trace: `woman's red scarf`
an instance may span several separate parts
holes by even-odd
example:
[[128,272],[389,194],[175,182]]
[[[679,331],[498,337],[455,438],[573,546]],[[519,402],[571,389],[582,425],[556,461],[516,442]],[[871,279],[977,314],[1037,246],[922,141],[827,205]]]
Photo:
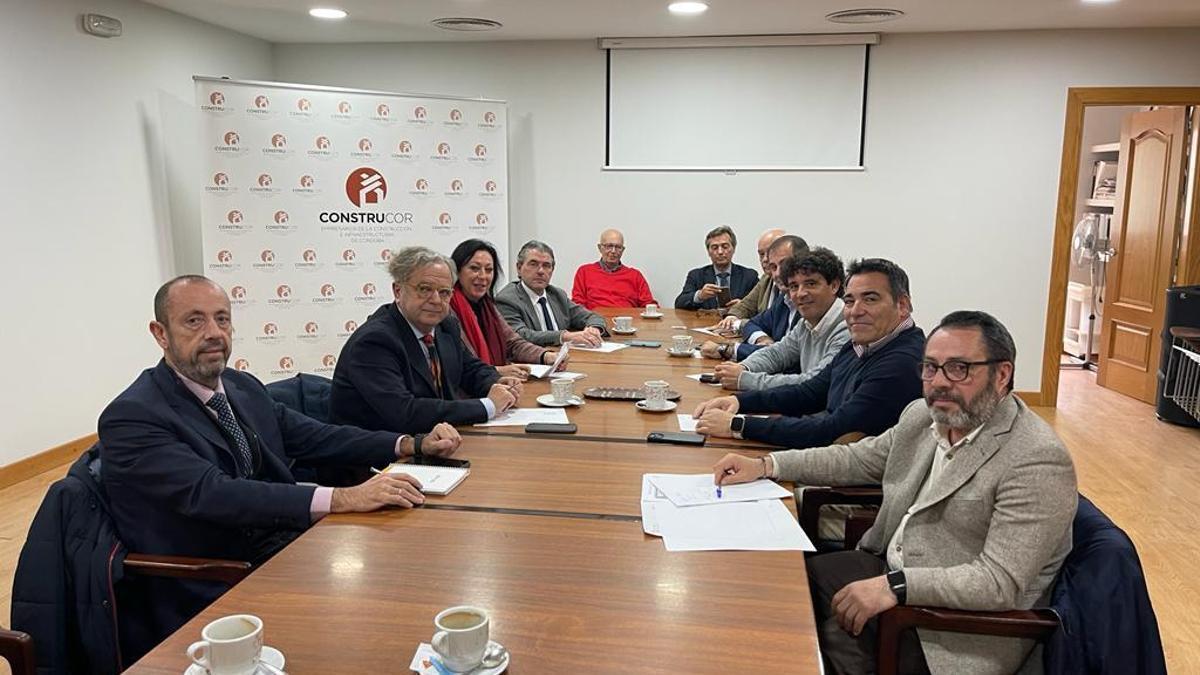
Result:
[[479,301],[482,318],[482,325],[479,320],[471,303],[457,284],[451,299],[451,308],[458,317],[468,342],[482,361],[494,366],[507,365],[505,343],[500,323],[503,319],[499,315],[491,296],[486,293]]

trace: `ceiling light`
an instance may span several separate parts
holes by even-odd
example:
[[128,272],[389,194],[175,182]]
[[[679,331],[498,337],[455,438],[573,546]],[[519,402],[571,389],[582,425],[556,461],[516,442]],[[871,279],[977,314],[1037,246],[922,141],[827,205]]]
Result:
[[436,27],[447,30],[465,32],[474,32],[496,30],[503,26],[500,22],[490,19],[474,17],[445,17],[434,19],[431,23]]
[[861,8],[838,11],[825,15],[827,20],[834,23],[855,24],[878,23],[894,20],[904,16],[904,12],[895,9],[881,8]]
[[343,10],[335,8],[327,8],[317,7],[309,10],[309,14],[313,17],[323,19],[330,19],[332,20],[343,19],[347,16],[347,12]]
[[705,12],[708,8],[707,3],[694,1],[681,1],[673,2],[667,6],[670,13],[681,15],[696,15]]
[[1081,0],[1086,4],[1108,4],[1116,2],[1118,0]]

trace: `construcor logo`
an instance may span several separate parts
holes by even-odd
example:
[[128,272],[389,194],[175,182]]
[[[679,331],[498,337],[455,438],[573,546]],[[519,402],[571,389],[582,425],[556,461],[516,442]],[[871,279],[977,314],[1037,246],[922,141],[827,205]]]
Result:
[[315,181],[314,176],[306,174],[300,177],[299,182],[301,188],[310,188],[314,187]]
[[287,140],[285,135],[281,133],[274,133],[271,138],[271,147],[273,148],[282,149],[287,147]]
[[223,187],[228,185],[229,179],[228,175],[225,173],[216,173],[213,177],[213,184],[218,187]]
[[493,180],[487,180],[484,185],[484,191],[487,193],[495,193],[497,190],[497,183]]
[[268,174],[264,173],[259,175],[257,179],[257,185],[261,188],[268,188],[272,186],[273,181],[272,177]]
[[485,124],[492,125],[496,123],[497,118],[495,113],[491,111],[488,111],[484,113],[483,119]]
[[335,356],[331,354],[325,354],[322,358],[322,363],[324,367],[330,368],[334,367],[337,360]]
[[380,258],[382,262],[389,262],[393,254],[392,250],[386,248],[380,251]]
[[423,193],[428,191],[429,185],[427,179],[423,178],[418,178],[414,185],[415,192]]
[[461,193],[463,188],[463,181],[459,179],[453,179],[450,184],[450,190],[455,193]]
[[297,100],[297,107],[298,111],[303,112],[309,112],[311,108],[311,103],[309,99],[305,98],[301,98]]
[[344,328],[345,332],[350,333],[354,332],[358,326],[357,322],[351,320],[345,321]]
[[274,213],[273,219],[276,224],[285,224],[289,222],[289,216],[287,212],[281,210]]
[[371,152],[373,145],[370,139],[365,137],[360,139],[359,140],[357,145],[360,152]]
[[483,158],[487,156],[488,152],[487,147],[483,144],[477,144],[474,149],[474,153],[475,157],[479,158]]
[[345,187],[348,200],[359,208],[367,204],[379,204],[386,198],[387,188],[386,180],[378,171],[370,167],[361,167],[352,171],[347,177]]
[[225,102],[225,98],[223,92],[215,91],[210,94],[209,99],[210,104],[214,106],[223,106]]
[[315,263],[317,260],[317,252],[313,249],[305,249],[302,254],[302,260],[307,263]]
[[356,258],[356,252],[352,249],[347,249],[342,252],[342,260],[348,262],[354,261]]
[[233,262],[233,255],[231,251],[223,249],[217,252],[217,256],[216,256],[218,263],[229,263]]
[[458,109],[451,109],[449,113],[449,120],[453,122],[461,122],[462,118],[462,112]]
[[386,104],[382,103],[377,105],[376,109],[376,113],[378,117],[382,118],[386,118],[390,117],[390,107]]
[[425,120],[427,117],[427,111],[425,107],[421,106],[418,106],[413,109],[413,119],[418,120]]
[[451,215],[447,212],[443,212],[439,214],[438,219],[439,224],[444,225],[448,225],[451,223],[452,219]]
[[281,370],[289,371],[294,368],[294,361],[292,357],[288,356],[280,357],[279,366]]
[[316,335],[319,331],[319,326],[317,322],[313,321],[308,321],[305,325],[304,329],[306,334],[311,335]]
[[478,213],[475,219],[477,225],[486,225],[488,222],[488,217],[486,213]]
[[250,367],[250,362],[244,358],[240,358],[234,361],[234,366],[235,370],[242,371],[247,371]]
[[260,260],[265,263],[272,263],[275,259],[275,255],[273,251],[269,249],[265,249],[260,252]]
[[412,153],[413,146],[411,142],[407,140],[401,140],[397,146],[397,150],[398,154],[407,155]]
[[255,108],[262,110],[268,109],[270,105],[269,99],[264,95],[257,95],[254,100],[254,104]]
[[244,216],[240,210],[232,210],[227,213],[227,221],[231,224],[238,224],[243,222]]
[[225,146],[235,147],[240,144],[240,135],[235,131],[227,131],[223,136],[223,141]]
[[320,289],[320,293],[323,298],[329,298],[334,297],[336,292],[335,287],[331,284],[327,283],[322,285]]
[[272,336],[277,334],[278,330],[277,324],[272,322],[268,322],[263,325],[263,334],[268,336]]
[[276,290],[276,296],[281,299],[287,299],[291,297],[292,292],[290,286],[286,285],[279,285]]
[[337,104],[337,109],[338,113],[345,115],[350,114],[352,110],[351,104],[347,101],[343,100]]
[[230,295],[233,300],[243,300],[246,298],[247,294],[245,287],[241,286],[233,286],[230,290]]
[[330,149],[332,144],[330,139],[326,136],[322,135],[315,138],[315,147],[319,150],[326,150]]
[[363,285],[362,290],[363,296],[374,297],[377,291],[375,283],[368,282]]

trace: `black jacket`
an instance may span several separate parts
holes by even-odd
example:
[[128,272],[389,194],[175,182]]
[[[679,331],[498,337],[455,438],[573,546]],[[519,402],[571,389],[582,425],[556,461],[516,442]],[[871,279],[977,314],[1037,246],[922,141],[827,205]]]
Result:
[[114,587],[120,578],[120,566],[125,554],[115,532],[99,482],[89,471],[89,458],[99,464],[94,446],[70,467],[67,476],[51,485],[32,523],[20,555],[14,578],[12,598],[12,627],[31,635],[34,641],[39,675],[103,675],[120,672],[117,638]]
[[[705,284],[717,284],[715,268],[710,264],[705,266],[693,269],[688,272],[682,291],[677,297],[674,304],[675,308],[692,310],[705,309],[717,309],[717,298],[711,298],[698,303],[694,300],[696,292],[700,290]],[[729,283],[729,288],[732,299],[742,299],[755,288],[759,280],[759,276],[754,270],[731,262],[732,266]]]
[[478,399],[486,397],[491,386],[500,379],[497,370],[470,353],[461,341],[458,321],[451,314],[434,331],[435,346],[441,362],[443,399],[437,396],[424,346],[419,343],[410,325],[392,302],[377,309],[349,338],[341,351],[334,373],[330,415],[335,422],[365,428],[413,434],[429,432],[437,423],[468,424],[487,421],[486,408]]

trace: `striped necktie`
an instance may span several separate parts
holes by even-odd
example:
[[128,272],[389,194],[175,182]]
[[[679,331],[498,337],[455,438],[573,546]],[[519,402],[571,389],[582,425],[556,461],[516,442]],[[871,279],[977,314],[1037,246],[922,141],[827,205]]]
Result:
[[248,442],[244,432],[234,417],[231,407],[225,394],[217,392],[207,401],[205,405],[216,412],[218,425],[234,440],[237,447],[238,466],[239,472],[243,477],[249,477],[252,473],[253,461]]
[[422,341],[425,345],[429,360],[429,365],[431,373],[433,377],[436,393],[439,398],[443,398],[440,361],[437,353],[433,334],[427,334],[422,336]]

